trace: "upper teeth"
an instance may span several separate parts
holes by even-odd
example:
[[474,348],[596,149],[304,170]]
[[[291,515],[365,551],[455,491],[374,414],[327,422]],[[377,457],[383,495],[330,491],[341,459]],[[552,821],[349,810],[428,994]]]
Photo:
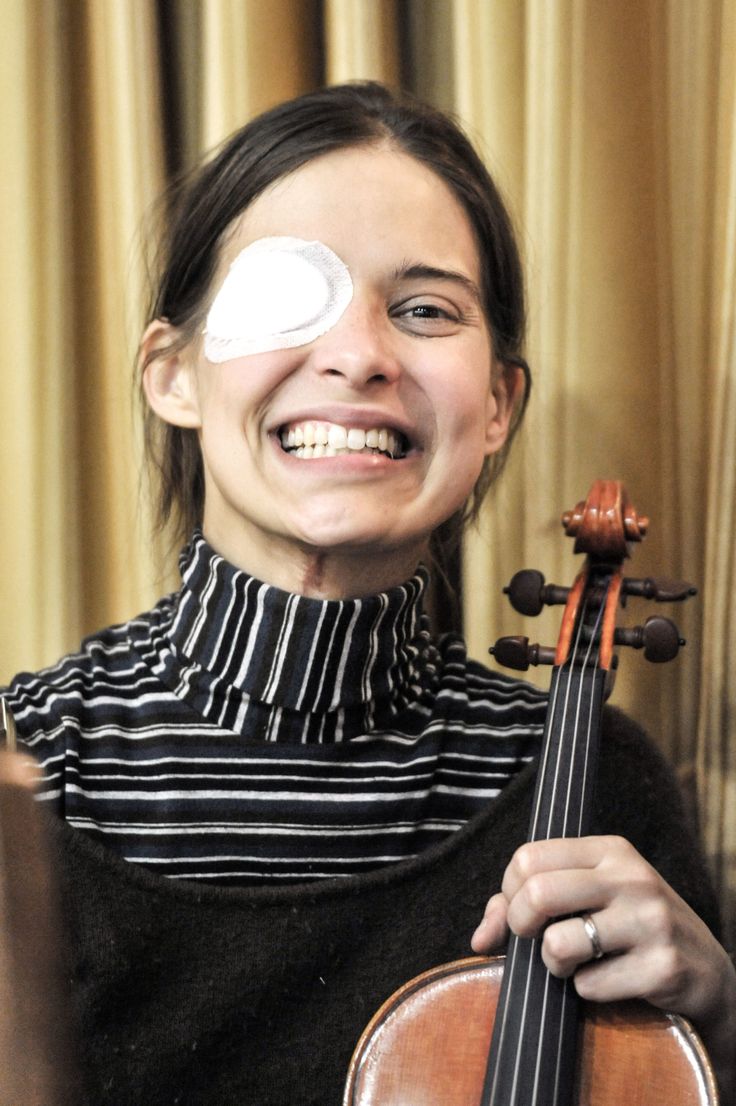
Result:
[[287,430],[281,432],[281,442],[284,449],[296,450],[298,456],[334,456],[338,453],[370,449],[388,453],[395,457],[401,454],[401,435],[387,428],[374,428],[367,430],[354,427],[348,428],[338,424],[306,421],[292,426]]

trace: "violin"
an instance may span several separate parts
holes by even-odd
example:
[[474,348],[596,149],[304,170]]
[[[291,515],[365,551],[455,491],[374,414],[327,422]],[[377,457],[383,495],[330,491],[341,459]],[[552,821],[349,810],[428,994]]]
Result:
[[[541,958],[541,938],[511,936],[505,957],[472,957],[434,968],[404,985],[376,1013],[358,1042],[349,1069],[342,1106],[662,1106],[717,1106],[718,1095],[713,1072],[697,1034],[684,1018],[638,1001],[598,1004],[579,1002],[572,981],[551,976]],[[505,590],[516,610],[527,615],[539,614],[545,604],[566,605],[556,649],[530,644],[526,637],[503,637],[490,649],[499,663],[522,670],[539,663],[554,664],[528,840],[585,836],[591,820],[603,701],[613,685],[617,645],[634,646],[653,662],[670,661],[685,643],[671,620],[654,615],[632,630],[617,626],[619,612],[630,595],[662,601],[680,601],[696,593],[692,586],[661,578],[628,579],[621,569],[632,544],[644,538],[649,521],[638,515],[620,481],[595,481],[586,500],[563,515],[563,527],[587,562],[570,588],[548,585],[537,570],[521,570]]]
[[14,722],[4,700],[0,704],[0,1103],[16,1106],[78,1106],[82,1096],[73,1063],[64,967],[59,947],[59,915],[55,884],[48,856],[44,831],[23,759],[16,751]]

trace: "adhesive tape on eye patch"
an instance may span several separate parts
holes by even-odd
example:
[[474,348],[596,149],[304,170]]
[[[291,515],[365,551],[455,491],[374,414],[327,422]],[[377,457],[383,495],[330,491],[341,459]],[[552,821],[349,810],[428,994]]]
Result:
[[234,260],[213,302],[207,317],[204,341],[205,356],[212,362],[223,362],[242,356],[296,347],[309,343],[335,325],[352,299],[353,284],[347,267],[333,251],[321,242],[283,236],[259,239],[248,246]]

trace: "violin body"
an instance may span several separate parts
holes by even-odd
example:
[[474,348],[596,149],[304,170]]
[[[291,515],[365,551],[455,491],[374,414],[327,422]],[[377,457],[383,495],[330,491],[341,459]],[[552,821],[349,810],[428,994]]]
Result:
[[[503,973],[504,957],[473,957],[434,968],[404,985],[376,1013],[358,1042],[350,1067],[342,1106],[479,1106]],[[575,1106],[716,1106],[718,1099],[714,1076],[701,1042],[685,1018],[660,1011],[646,1003],[635,1001],[605,1004],[582,1004],[583,1017],[577,1056]]]

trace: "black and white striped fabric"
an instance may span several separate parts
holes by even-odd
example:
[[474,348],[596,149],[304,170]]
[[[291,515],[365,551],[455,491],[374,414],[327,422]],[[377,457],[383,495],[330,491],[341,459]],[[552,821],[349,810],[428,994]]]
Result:
[[93,834],[126,858],[170,877],[244,885],[270,881],[278,884],[359,873],[412,856],[458,828],[490,801],[539,750],[546,696],[530,687],[469,661],[461,638],[432,639],[421,605],[427,577],[423,569],[405,585],[365,600],[323,601],[290,594],[257,581],[226,562],[197,534],[182,556],[182,588],[146,614],[85,640],[79,652],[40,673],[18,675],[6,693],[22,740],[46,771],[43,795],[74,826]]

